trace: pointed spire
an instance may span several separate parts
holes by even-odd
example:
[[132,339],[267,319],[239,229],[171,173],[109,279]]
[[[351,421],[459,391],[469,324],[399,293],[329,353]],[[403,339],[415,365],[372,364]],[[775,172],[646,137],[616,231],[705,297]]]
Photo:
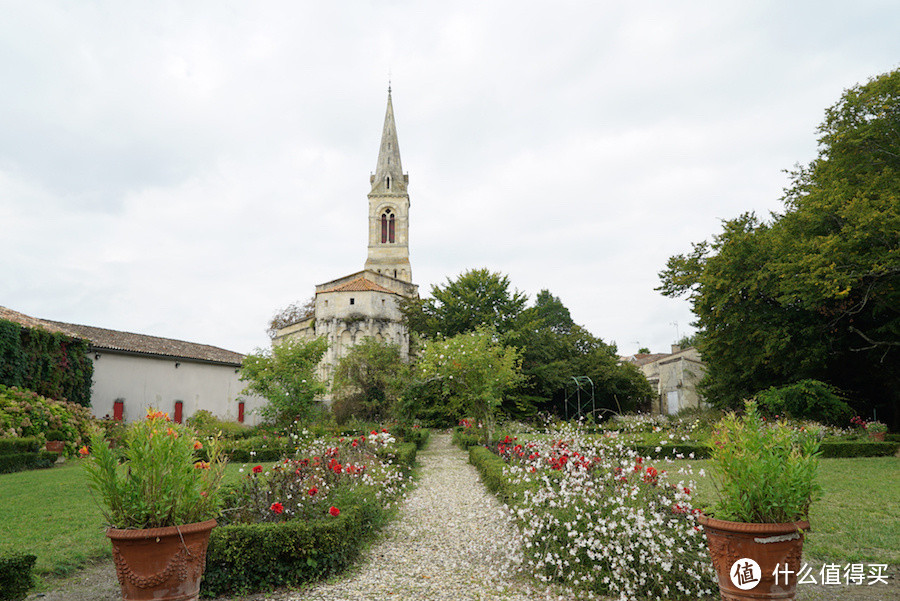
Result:
[[371,178],[372,188],[371,193],[395,194],[402,194],[406,192],[407,177],[403,174],[391,96],[391,87],[389,81],[387,106],[377,165],[375,173]]

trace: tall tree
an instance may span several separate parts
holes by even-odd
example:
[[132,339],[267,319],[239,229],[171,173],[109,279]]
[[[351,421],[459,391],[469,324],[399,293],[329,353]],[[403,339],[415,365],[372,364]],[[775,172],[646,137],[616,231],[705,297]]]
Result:
[[339,362],[334,373],[333,388],[334,400],[331,408],[339,424],[352,416],[367,420],[385,420],[390,414],[406,384],[407,374],[407,365],[402,362],[399,345],[380,342],[370,337],[366,337],[352,348]]
[[527,299],[525,294],[517,290],[510,290],[510,284],[507,276],[487,269],[472,269],[463,273],[455,280],[448,279],[443,286],[434,285],[431,289],[431,297],[422,301],[410,301],[403,304],[401,309],[404,313],[410,330],[425,338],[433,338],[437,336],[451,337],[459,334],[473,331],[480,327],[492,328],[501,333],[508,331],[526,305]]
[[826,381],[844,391],[859,409],[885,417],[900,404],[900,146],[900,70],[895,70],[847,90],[827,114],[819,130],[819,154],[809,165],[797,168],[784,197],[784,213],[762,223],[751,213],[729,221],[711,243],[695,244],[691,253],[672,257],[661,275],[663,295],[689,297],[701,331],[700,348],[709,367],[703,385],[712,401],[728,407],[763,389],[811,378]]
[[324,336],[311,340],[287,340],[270,348],[245,357],[241,369],[241,380],[248,383],[244,392],[258,394],[269,402],[259,410],[265,419],[278,425],[287,425],[296,420],[304,421],[311,418],[316,397],[324,393],[326,389],[324,383],[317,377],[316,369],[328,346]]

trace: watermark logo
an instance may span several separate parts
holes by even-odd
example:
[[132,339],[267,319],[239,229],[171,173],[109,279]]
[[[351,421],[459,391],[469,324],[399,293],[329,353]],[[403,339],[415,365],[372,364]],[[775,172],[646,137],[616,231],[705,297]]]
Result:
[[759,584],[762,573],[761,568],[757,562],[752,559],[746,558],[741,558],[734,562],[730,570],[730,578],[733,585],[741,590],[751,590]]

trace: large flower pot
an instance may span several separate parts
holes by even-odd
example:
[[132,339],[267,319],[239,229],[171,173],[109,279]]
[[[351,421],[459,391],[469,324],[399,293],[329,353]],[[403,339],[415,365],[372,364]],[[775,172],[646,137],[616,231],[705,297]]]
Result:
[[214,520],[170,527],[134,530],[108,528],[107,535],[112,541],[114,561],[124,600],[189,601],[198,600],[201,577],[205,569],[207,546],[212,528],[218,523]]
[[885,432],[870,432],[869,434],[870,438],[876,441],[883,442],[885,439]]
[[48,452],[52,452],[60,454],[64,453],[65,449],[65,442],[63,441],[53,440],[55,441],[46,441],[45,448]]
[[[804,533],[810,528],[807,521],[779,524],[744,523],[720,520],[701,515],[698,520],[705,530],[710,553],[718,579],[722,601],[736,601],[770,599],[795,599],[797,574],[801,566],[801,558]],[[746,582],[740,582],[741,575],[733,573],[735,563],[743,559],[751,559],[759,565],[758,583],[746,577]],[[738,583],[751,588],[739,588]],[[776,579],[776,569],[781,571]],[[735,584],[733,577],[739,582]]]

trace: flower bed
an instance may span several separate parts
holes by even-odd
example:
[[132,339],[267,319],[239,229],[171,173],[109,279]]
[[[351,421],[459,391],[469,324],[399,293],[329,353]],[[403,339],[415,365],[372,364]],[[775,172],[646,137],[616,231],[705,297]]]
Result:
[[367,435],[335,440],[298,440],[298,451],[266,471],[261,465],[249,467],[243,481],[229,493],[219,528],[214,530],[210,540],[203,594],[209,596],[267,590],[281,586],[295,585],[336,573],[351,563],[372,531],[385,521],[409,482],[409,471],[417,453],[415,443],[399,443],[386,431],[374,431]]
[[523,442],[508,437],[493,447],[494,457],[473,448],[469,455],[482,473],[486,485],[499,493],[518,517],[523,536],[527,562],[538,579],[562,584],[573,598],[615,594],[620,599],[697,599],[713,593],[715,586],[705,540],[695,518],[699,512],[691,503],[691,467],[668,470],[666,461],[652,462],[620,444],[615,437],[597,439],[576,426],[563,426],[546,439]]

